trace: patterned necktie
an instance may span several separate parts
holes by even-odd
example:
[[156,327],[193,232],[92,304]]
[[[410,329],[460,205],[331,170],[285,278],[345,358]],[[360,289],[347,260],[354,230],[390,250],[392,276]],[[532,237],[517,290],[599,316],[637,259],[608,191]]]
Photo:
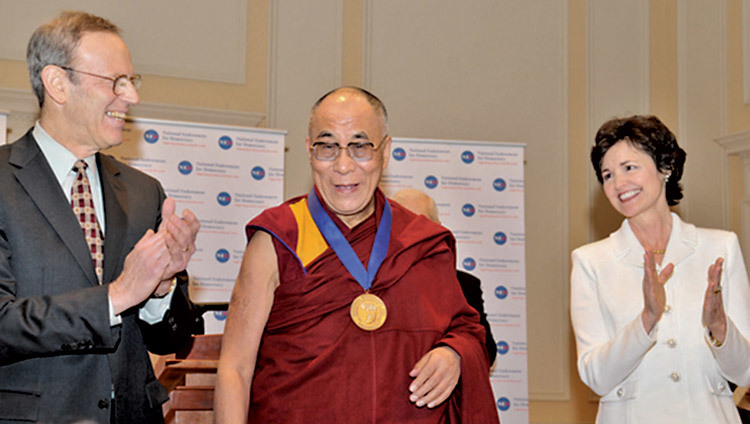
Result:
[[95,211],[94,204],[89,181],[85,171],[88,165],[84,160],[78,160],[72,168],[77,174],[71,189],[71,206],[79,221],[89,247],[91,258],[92,259],[99,284],[102,282],[103,266],[103,244],[100,230]]

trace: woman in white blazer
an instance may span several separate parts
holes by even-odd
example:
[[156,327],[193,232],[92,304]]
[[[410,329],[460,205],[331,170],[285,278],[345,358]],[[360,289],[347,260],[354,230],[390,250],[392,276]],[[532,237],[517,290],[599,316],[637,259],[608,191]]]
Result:
[[606,122],[597,132],[591,160],[604,192],[611,204],[625,219],[619,229],[607,238],[578,248],[572,253],[571,298],[571,316],[577,344],[577,365],[582,381],[601,396],[596,423],[741,423],[727,381],[740,385],[750,385],[750,287],[736,234],[725,231],[697,228],[670,211],[669,206],[676,205],[683,195],[679,184],[686,156],[669,129],[655,116],[633,116]]

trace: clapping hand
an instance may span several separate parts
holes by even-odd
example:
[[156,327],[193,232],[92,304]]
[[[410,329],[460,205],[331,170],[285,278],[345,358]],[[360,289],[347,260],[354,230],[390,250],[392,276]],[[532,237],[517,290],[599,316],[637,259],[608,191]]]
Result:
[[708,268],[708,284],[704,296],[704,300],[702,316],[703,325],[708,328],[713,338],[720,344],[724,342],[726,335],[726,317],[723,302],[721,279],[723,263],[723,258],[717,258],[715,262]]
[[161,215],[162,219],[161,223],[158,229],[158,233],[164,237],[170,260],[169,266],[164,271],[162,278],[162,282],[155,291],[155,295],[160,296],[167,293],[171,285],[171,278],[176,274],[186,269],[187,265],[196,249],[195,244],[197,233],[200,227],[200,223],[197,218],[189,209],[184,209],[182,218],[175,214],[175,203],[174,199],[168,198],[163,203]]
[[644,276],[642,285],[644,297],[644,309],[641,316],[644,327],[647,333],[650,333],[663,314],[666,304],[666,294],[664,285],[671,276],[675,265],[671,263],[664,267],[660,273],[657,273],[656,267],[656,263],[653,252],[647,251],[644,255]]

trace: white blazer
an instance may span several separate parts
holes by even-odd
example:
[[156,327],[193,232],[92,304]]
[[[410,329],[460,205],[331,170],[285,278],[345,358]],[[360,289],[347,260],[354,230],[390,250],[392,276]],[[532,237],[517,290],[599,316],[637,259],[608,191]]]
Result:
[[[578,248],[572,252],[571,299],[571,316],[577,344],[577,367],[582,381],[601,397],[596,423],[606,424],[617,423],[740,423],[727,380],[742,386],[750,384],[750,313],[750,286],[736,234],[730,232],[698,228],[683,221],[673,212],[673,226],[662,265],[673,263],[675,268],[672,276],[665,285],[667,305],[665,312],[651,334],[646,333],[641,320],[643,305],[643,249],[625,220],[619,229],[607,238]],[[720,348],[712,347],[702,324],[702,306],[707,283],[707,270],[717,257],[724,257],[722,280],[724,306],[728,316],[726,341]]]

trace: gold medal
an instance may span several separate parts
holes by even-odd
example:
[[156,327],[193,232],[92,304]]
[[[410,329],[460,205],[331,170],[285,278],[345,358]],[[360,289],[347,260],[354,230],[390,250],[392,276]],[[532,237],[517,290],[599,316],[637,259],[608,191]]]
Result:
[[378,297],[369,293],[365,293],[355,298],[352,303],[350,311],[350,315],[355,324],[360,328],[367,331],[372,331],[381,327],[385,322],[387,315],[386,304]]

